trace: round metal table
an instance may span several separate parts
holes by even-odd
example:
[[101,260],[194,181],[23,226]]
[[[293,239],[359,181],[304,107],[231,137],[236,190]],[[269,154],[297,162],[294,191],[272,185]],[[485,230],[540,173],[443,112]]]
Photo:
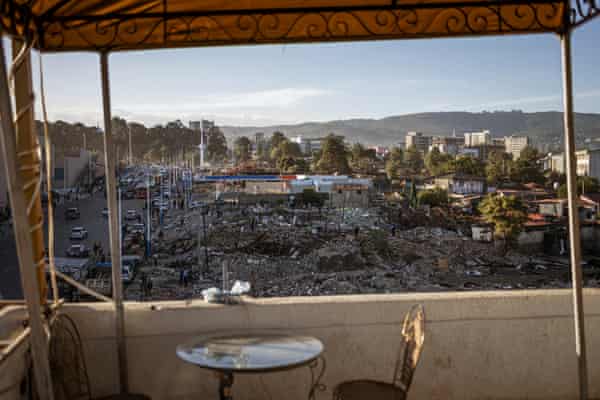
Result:
[[232,400],[232,387],[235,373],[266,373],[283,371],[308,366],[311,374],[311,385],[308,396],[310,400],[315,399],[316,391],[322,391],[326,389],[320,382],[325,370],[325,362],[322,357],[323,345],[319,340],[313,337],[275,334],[240,334],[232,335],[200,338],[178,346],[176,352],[179,358],[194,365],[217,372],[219,379],[219,394],[221,400]]

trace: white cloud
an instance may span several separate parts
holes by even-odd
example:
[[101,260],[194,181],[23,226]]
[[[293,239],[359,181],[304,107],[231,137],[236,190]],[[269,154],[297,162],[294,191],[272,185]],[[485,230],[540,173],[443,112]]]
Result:
[[172,113],[173,111],[184,112],[190,111],[204,113],[202,114],[231,109],[241,110],[248,109],[259,109],[288,108],[296,105],[308,99],[328,95],[332,93],[331,91],[314,88],[284,88],[278,89],[227,94],[213,94],[190,98],[183,98],[175,104],[167,104],[158,102],[143,104],[118,104],[117,107],[132,112],[161,112]]
[[[211,118],[221,124],[242,125],[266,125],[301,122],[302,118],[296,112],[297,107],[306,101],[320,97],[332,95],[333,91],[315,88],[297,88],[292,87],[276,89],[224,94],[213,94],[191,97],[182,97],[175,102],[171,101],[161,101],[160,96],[156,96],[156,101],[147,103],[129,103],[117,98],[111,114],[131,120],[140,121],[149,125],[157,124],[176,119],[180,119],[184,121],[202,118]],[[69,121],[80,121],[90,124],[102,123],[101,109],[90,109],[85,106],[50,110],[50,119],[63,119]]]

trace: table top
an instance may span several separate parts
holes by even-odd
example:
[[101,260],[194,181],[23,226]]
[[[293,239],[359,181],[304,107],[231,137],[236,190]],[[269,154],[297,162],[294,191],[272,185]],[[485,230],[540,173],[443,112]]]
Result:
[[199,338],[178,346],[176,352],[179,358],[203,368],[224,372],[249,373],[276,371],[294,368],[309,364],[320,356],[323,350],[323,345],[318,339],[307,336],[302,336],[275,334],[237,334],[203,338]]

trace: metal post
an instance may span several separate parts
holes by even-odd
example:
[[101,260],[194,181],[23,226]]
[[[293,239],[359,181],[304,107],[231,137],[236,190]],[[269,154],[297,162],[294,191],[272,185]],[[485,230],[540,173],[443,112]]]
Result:
[[147,200],[147,241],[146,245],[147,249],[147,256],[150,257],[151,255],[151,222],[152,214],[151,216],[152,206],[150,200],[150,175],[148,175],[147,180],[147,194],[146,192],[147,197],[146,202]]
[[588,386],[583,303],[582,292],[581,249],[579,219],[577,203],[578,197],[577,192],[575,143],[573,101],[572,74],[571,43],[571,34],[569,29],[561,35],[564,118],[565,147],[567,178],[568,200],[568,215],[570,247],[570,255],[572,278],[575,338],[575,345],[578,362],[579,394],[581,399],[588,399]]
[[128,138],[129,152],[128,156],[129,160],[128,159],[130,168],[131,167],[133,162],[132,155],[132,145],[131,126],[128,124],[127,123],[128,129]]
[[47,338],[42,319],[42,310],[38,278],[36,274],[36,265],[34,257],[34,250],[30,231],[31,226],[28,220],[27,209],[27,203],[23,187],[24,182],[18,168],[16,135],[13,123],[13,114],[8,82],[5,60],[4,41],[0,40],[0,122],[1,126],[0,143],[0,149],[4,156],[4,171],[6,175],[11,206],[16,246],[19,263],[21,280],[29,317],[29,326],[31,330],[31,346],[33,361],[34,376],[38,394],[42,400],[50,400],[54,399],[48,356]]
[[109,212],[109,232],[111,256],[112,274],[113,298],[115,304],[116,322],[116,336],[119,366],[120,389],[122,393],[128,393],[128,382],[127,359],[124,326],[124,312],[122,292],[122,273],[121,258],[119,242],[120,230],[117,212],[117,198],[115,176],[115,164],[111,120],[110,89],[109,85],[108,54],[103,51],[100,55],[104,124],[105,173],[106,177],[107,205]]

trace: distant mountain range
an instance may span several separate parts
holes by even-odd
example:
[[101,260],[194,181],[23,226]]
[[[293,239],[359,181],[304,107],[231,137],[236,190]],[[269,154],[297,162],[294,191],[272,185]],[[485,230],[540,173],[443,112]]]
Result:
[[[562,113],[553,111],[545,112],[525,113],[520,111],[476,112],[433,112],[393,116],[380,119],[353,119],[324,122],[309,122],[292,125],[257,127],[245,127],[223,126],[222,130],[228,136],[251,136],[258,132],[264,132],[266,137],[278,130],[289,136],[320,137],[332,132],[346,137],[349,142],[360,142],[370,145],[391,145],[403,142],[407,131],[419,131],[430,135],[451,136],[455,131],[457,136],[467,132],[489,129],[494,137],[510,135],[528,135],[535,145],[546,148],[560,146],[562,142],[563,128],[563,120]],[[577,140],[581,144],[586,137],[600,140],[600,114],[590,114],[576,113]]]

